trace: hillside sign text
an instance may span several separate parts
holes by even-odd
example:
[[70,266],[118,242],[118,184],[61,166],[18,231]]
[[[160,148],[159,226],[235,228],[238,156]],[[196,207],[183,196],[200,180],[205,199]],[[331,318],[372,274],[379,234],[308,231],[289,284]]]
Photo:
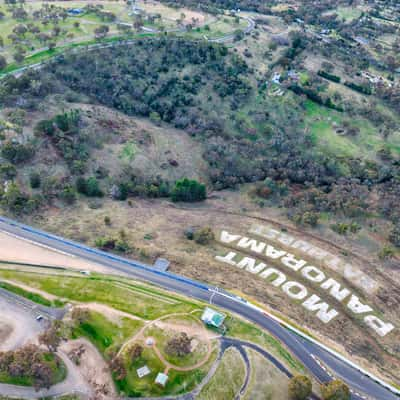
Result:
[[[293,254],[277,248],[265,242],[246,237],[241,235],[233,234],[223,230],[220,236],[220,243],[236,247],[279,262],[283,267],[294,271],[307,280],[318,285],[336,300],[342,303],[353,313],[362,317],[364,323],[382,337],[386,335],[394,329],[393,324],[384,321],[376,316],[372,307],[364,303],[353,293],[334,279],[326,276],[325,272],[312,265],[308,265],[307,261],[297,258]],[[306,286],[299,282],[289,280],[284,272],[279,269],[258,261],[254,258],[241,255],[234,251],[229,251],[225,256],[216,256],[217,260],[224,263],[249,272],[269,281],[275,287],[279,287],[289,298],[301,302],[302,307],[315,314],[323,323],[327,324],[340,314],[316,294],[310,294]]]

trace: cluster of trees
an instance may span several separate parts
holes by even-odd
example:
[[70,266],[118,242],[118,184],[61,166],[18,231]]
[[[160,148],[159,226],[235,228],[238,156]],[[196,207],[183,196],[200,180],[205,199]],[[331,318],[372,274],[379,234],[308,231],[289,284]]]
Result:
[[192,339],[185,332],[181,332],[181,333],[173,337],[166,343],[165,350],[166,353],[175,356],[179,357],[183,357],[191,353],[192,351],[191,347],[191,343]]
[[[305,400],[309,399],[312,393],[312,383],[310,379],[306,376],[302,375],[297,375],[292,378],[289,383],[288,389],[289,395],[290,400]],[[351,400],[351,394],[348,386],[339,380],[333,380],[326,384],[321,385],[322,400]]]
[[9,377],[11,381],[23,381],[33,385],[36,389],[45,388],[49,388],[56,381],[58,370],[63,367],[61,360],[52,353],[47,352],[43,350],[36,345],[31,344],[20,348],[18,350],[12,351],[0,352],[0,372]]
[[205,200],[206,196],[206,187],[204,184],[200,183],[195,180],[192,180],[186,178],[177,181],[172,191],[171,196],[172,200],[176,202],[179,201],[190,202],[194,202],[198,201]]

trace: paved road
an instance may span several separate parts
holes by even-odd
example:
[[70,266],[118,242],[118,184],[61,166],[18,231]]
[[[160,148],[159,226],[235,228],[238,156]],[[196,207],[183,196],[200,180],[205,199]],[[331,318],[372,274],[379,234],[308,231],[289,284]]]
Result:
[[[212,299],[213,304],[237,314],[258,325],[268,331],[286,345],[290,350],[320,382],[327,382],[332,379],[326,370],[320,366],[313,355],[315,355],[333,371],[336,376],[342,379],[356,392],[367,394],[369,398],[379,400],[399,400],[399,397],[374,381],[348,365],[317,345],[304,340],[282,326],[276,321],[232,297],[228,297],[223,293],[211,292],[212,288],[200,282],[196,283],[179,276],[167,273],[162,273],[152,270],[151,266],[128,260],[89,248],[83,245],[60,238],[11,221],[0,217],[0,229],[45,245],[103,265],[115,272],[121,272],[164,288],[187,296],[208,302]],[[365,399],[365,395],[353,394],[351,399],[358,400]]]

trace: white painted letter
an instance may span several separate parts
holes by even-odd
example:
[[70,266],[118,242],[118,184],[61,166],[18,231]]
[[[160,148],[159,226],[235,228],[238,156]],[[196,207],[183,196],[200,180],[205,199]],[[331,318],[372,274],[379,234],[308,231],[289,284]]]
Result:
[[232,265],[236,265],[236,263],[232,260],[236,257],[237,253],[233,252],[229,252],[226,256],[216,256],[215,258],[219,261]]
[[[308,292],[306,288],[301,284],[297,282],[291,281],[285,283],[282,287],[282,289],[287,295],[293,299],[297,300],[301,300],[305,298],[307,296]],[[295,292],[292,291],[292,289],[295,289]]]
[[318,302],[322,299],[316,295],[312,295],[311,297],[307,299],[304,303],[302,303],[303,307],[310,311],[318,311],[317,316],[322,322],[327,323],[329,322],[339,314],[335,309],[331,309],[329,312],[329,306],[327,303],[323,302]]
[[269,245],[267,245],[267,248],[265,253],[267,257],[274,259],[276,259],[280,258],[286,254],[286,251],[283,251],[275,249],[273,246]]
[[298,271],[300,269],[305,265],[306,265],[306,261],[302,260],[299,260],[295,259],[293,255],[289,253],[286,256],[281,259],[282,263],[286,266],[294,270],[294,271]]
[[364,322],[370,327],[376,331],[379,335],[383,337],[394,329],[394,326],[390,323],[385,323],[381,320],[375,316],[371,315],[364,317]]
[[326,289],[326,290],[330,289],[330,294],[338,300],[342,301],[352,292],[346,288],[341,289],[341,285],[338,282],[331,278],[328,279],[328,280],[323,283],[322,282],[321,288]]
[[317,268],[313,266],[305,266],[301,271],[302,275],[312,282],[317,282],[319,283],[325,280],[326,276],[325,275],[322,271]]
[[360,302],[358,297],[354,295],[352,295],[347,305],[348,308],[355,313],[358,314],[369,312],[373,311],[373,310],[370,306],[363,304]]
[[246,237],[244,237],[238,242],[237,246],[243,248],[249,248],[250,246],[250,250],[257,253],[261,253],[264,249],[266,245],[264,242],[258,242],[258,241],[254,239],[250,239]]
[[244,257],[238,264],[237,262],[237,267],[241,268],[245,268],[247,272],[248,271],[254,274],[256,274],[262,271],[266,266],[266,264],[261,262],[257,265],[256,266],[256,261],[254,258]]
[[281,233],[279,237],[277,239],[279,242],[287,246],[290,246],[295,240],[292,236],[282,233]]
[[302,240],[297,240],[290,246],[293,248],[298,249],[306,253],[311,249],[311,245],[309,243]]
[[277,287],[278,287],[283,283],[286,281],[286,275],[284,274],[280,271],[274,268],[269,268],[265,270],[260,274],[260,277],[267,279],[268,278],[272,275],[278,276],[270,283],[274,286]]
[[220,238],[221,242],[226,243],[230,243],[241,238],[241,235],[234,235],[230,234],[226,231],[222,231],[221,233],[221,237]]

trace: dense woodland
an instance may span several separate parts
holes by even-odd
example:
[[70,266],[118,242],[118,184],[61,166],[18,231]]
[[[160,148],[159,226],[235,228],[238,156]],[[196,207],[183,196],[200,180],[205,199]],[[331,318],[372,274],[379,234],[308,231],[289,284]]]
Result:
[[[396,128],[396,122],[373,108],[357,109],[342,99],[332,99],[324,94],[325,80],[340,82],[327,66],[305,84],[287,82],[287,88],[294,93],[286,103],[278,104],[263,95],[263,80],[255,77],[254,71],[240,54],[222,45],[180,38],[139,39],[135,45],[118,46],[87,53],[75,53],[59,56],[43,70],[29,72],[17,79],[10,76],[3,80],[0,87],[1,106],[33,111],[47,95],[62,94],[71,102],[84,98],[131,115],[149,118],[156,123],[164,123],[185,131],[204,146],[203,158],[209,163],[208,179],[213,189],[231,188],[246,182],[262,182],[257,193],[262,197],[276,196],[276,201],[290,208],[289,216],[300,222],[314,224],[320,212],[331,212],[350,217],[359,216],[372,208],[392,221],[395,226],[389,237],[393,244],[400,245],[400,210],[397,199],[400,193],[400,161],[386,149],[382,149],[375,160],[345,159],[316,150],[312,140],[302,129],[305,98],[336,110],[362,114],[374,124],[390,131]],[[52,119],[40,121],[34,128],[36,139],[25,143],[6,142],[2,148],[2,157],[8,162],[1,166],[2,177],[11,181],[18,175],[18,166],[32,161],[43,143],[50,144],[68,166],[70,175],[58,181],[31,176],[29,185],[35,190],[32,196],[12,182],[3,196],[3,206],[12,212],[31,212],[56,198],[71,205],[79,193],[93,198],[111,194],[118,201],[136,195],[153,197],[174,196],[173,182],[161,181],[156,177],[149,183],[128,171],[114,180],[111,189],[101,181],[106,177],[102,172],[87,170],[95,140],[85,131],[85,121],[78,112],[55,114]],[[346,63],[351,53],[355,64],[372,63],[362,48],[342,45],[338,40],[323,44],[314,38],[297,33],[291,36],[276,65],[287,70],[297,66],[302,53],[308,49],[333,54]],[[394,89],[379,87],[373,90],[391,109],[398,112],[400,98]],[[371,94],[371,88],[360,80],[349,80],[342,84],[365,95]],[[298,12],[307,13],[314,3],[305,2]],[[331,23],[341,30],[340,21],[331,16]],[[198,191],[196,187],[187,199],[196,200]],[[356,128],[349,127],[348,131],[357,134]],[[380,200],[372,202],[373,194]]]

